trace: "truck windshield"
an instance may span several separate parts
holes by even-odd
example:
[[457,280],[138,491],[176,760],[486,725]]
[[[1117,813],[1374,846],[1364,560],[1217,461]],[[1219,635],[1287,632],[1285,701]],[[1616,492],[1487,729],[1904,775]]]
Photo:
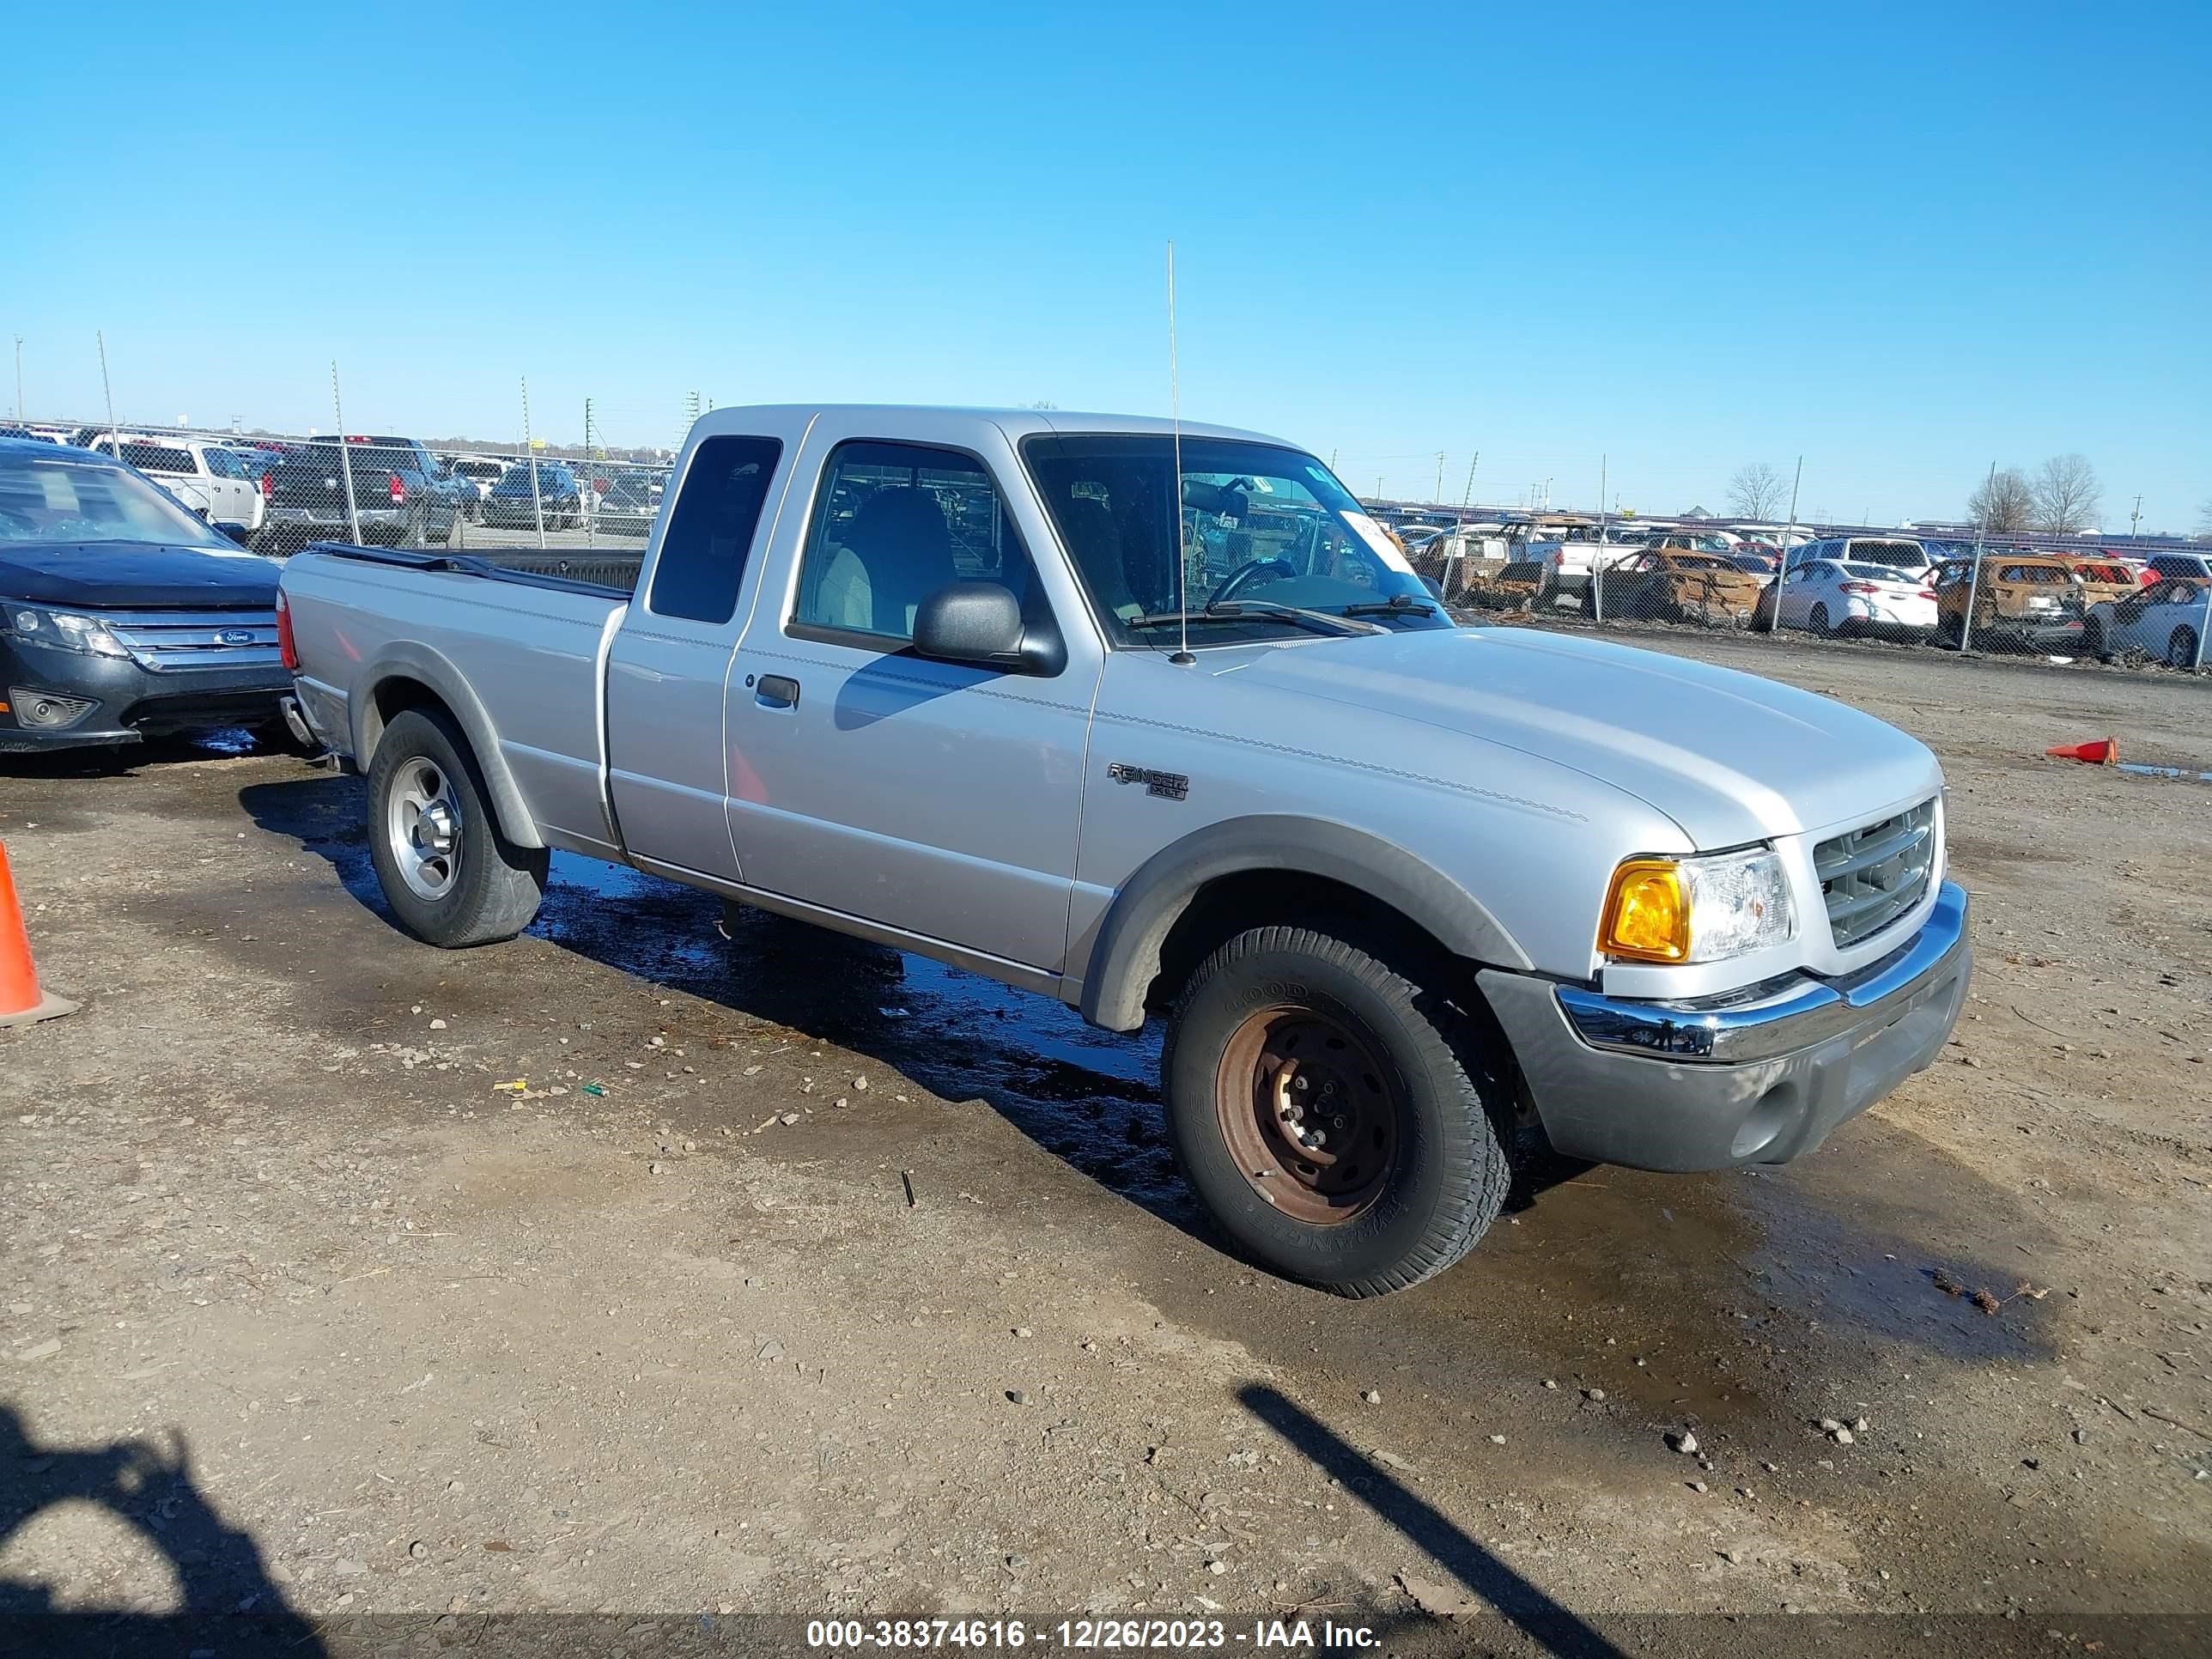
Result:
[[[1024,443],[1024,459],[1109,636],[1120,645],[1174,649],[1176,632],[1143,621],[1188,611],[1192,647],[1315,635],[1316,629],[1281,611],[1316,611],[1405,629],[1452,626],[1396,545],[1323,465],[1297,451],[1253,442],[1187,435],[1181,441],[1180,513],[1170,513],[1169,484],[1176,446],[1170,434],[1041,434]],[[1182,582],[1177,585],[1177,547],[1182,560]]]
[[143,478],[118,466],[0,453],[0,544],[150,543],[237,551],[238,548]]

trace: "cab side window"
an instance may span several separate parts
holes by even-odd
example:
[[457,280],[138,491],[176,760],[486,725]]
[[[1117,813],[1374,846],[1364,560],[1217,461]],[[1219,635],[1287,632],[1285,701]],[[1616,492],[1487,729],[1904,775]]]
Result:
[[727,623],[733,616],[739,586],[782,447],[778,439],[733,435],[705,438],[696,450],[664,536],[647,604],[656,615],[714,624]]
[[911,641],[915,614],[924,599],[958,580],[989,580],[1010,589],[1028,614],[1032,567],[994,480],[981,461],[959,452],[902,444],[856,441],[839,445],[829,459],[803,556],[795,625],[879,637],[892,649]]

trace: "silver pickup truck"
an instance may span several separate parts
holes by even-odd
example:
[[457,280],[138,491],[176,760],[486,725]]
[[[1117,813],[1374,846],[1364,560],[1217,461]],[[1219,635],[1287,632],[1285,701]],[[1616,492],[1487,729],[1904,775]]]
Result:
[[1664,1170],[1790,1160],[1933,1059],[1957,1019],[1970,973],[1966,893],[1945,879],[1943,779],[1929,750],[1887,725],[1826,698],[1698,663],[1528,628],[1455,626],[1338,478],[1304,450],[1253,433],[1128,417],[845,406],[718,410],[690,433],[629,593],[432,553],[319,546],[283,571],[279,629],[307,721],[367,774],[373,859],[392,913],[415,935],[450,948],[511,938],[533,918],[554,848],[615,861],[1054,995],[1111,1030],[1164,1015],[1164,1090],[1171,1139],[1190,1185],[1234,1244],[1269,1267],[1349,1296],[1409,1286],[1464,1255],[1498,1212],[1516,1145]]

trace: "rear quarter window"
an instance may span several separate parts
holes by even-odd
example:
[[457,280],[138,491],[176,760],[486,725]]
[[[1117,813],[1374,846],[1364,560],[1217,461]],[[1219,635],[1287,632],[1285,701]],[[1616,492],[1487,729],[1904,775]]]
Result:
[[665,531],[647,600],[647,608],[658,615],[719,625],[731,621],[746,563],[783,446],[777,439],[717,435],[702,441],[697,447]]

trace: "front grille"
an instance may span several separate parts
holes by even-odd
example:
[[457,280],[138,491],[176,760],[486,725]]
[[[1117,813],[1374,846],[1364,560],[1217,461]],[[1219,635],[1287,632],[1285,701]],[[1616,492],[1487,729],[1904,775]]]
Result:
[[1820,842],[1814,848],[1814,860],[1835,945],[1844,948],[1869,939],[1912,908],[1925,893],[1936,862],[1935,801],[1932,798],[1907,811]]
[[272,665],[280,661],[274,611],[143,611],[101,613],[100,618],[143,669],[155,672]]

